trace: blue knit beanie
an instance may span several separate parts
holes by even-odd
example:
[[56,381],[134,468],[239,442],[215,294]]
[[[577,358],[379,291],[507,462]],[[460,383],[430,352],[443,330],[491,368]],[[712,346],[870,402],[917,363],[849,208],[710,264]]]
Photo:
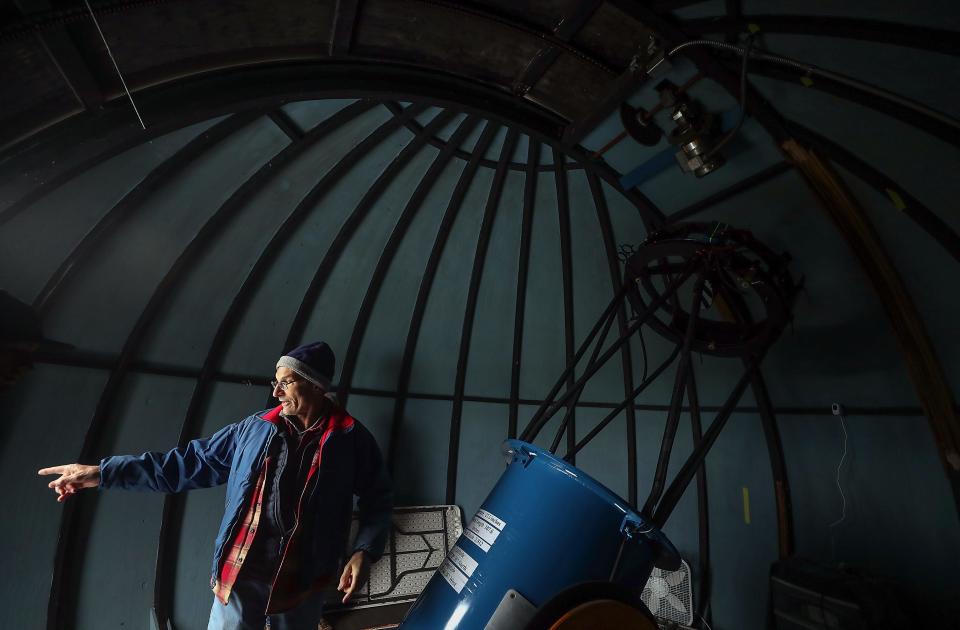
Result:
[[302,345],[290,351],[279,359],[276,368],[284,367],[289,369],[328,392],[332,390],[332,380],[335,368],[335,354],[326,342],[315,342]]

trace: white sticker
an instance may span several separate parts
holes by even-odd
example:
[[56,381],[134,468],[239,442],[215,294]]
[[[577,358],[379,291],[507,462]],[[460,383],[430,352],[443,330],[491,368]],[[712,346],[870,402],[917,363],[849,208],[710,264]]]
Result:
[[458,546],[454,546],[451,550],[448,559],[469,577],[471,577],[476,569],[478,564],[473,558]]
[[463,534],[466,538],[472,542],[485,552],[489,551],[491,547],[489,544],[468,528],[464,530]]
[[493,545],[500,533],[500,531],[482,519],[478,518],[473,518],[467,528],[472,531],[488,543],[488,544]]
[[501,530],[505,529],[506,523],[496,516],[488,511],[481,508],[476,514],[488,522],[493,525],[497,528]]
[[439,568],[439,572],[450,585],[457,593],[461,592],[467,582],[467,577],[462,573],[447,559]]

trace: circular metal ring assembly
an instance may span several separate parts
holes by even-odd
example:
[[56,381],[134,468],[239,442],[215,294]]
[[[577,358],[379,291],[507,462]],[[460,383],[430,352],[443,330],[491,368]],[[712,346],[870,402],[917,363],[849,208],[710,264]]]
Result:
[[[632,286],[627,293],[635,311],[643,313],[654,300],[668,293],[664,302],[648,320],[650,326],[666,339],[683,344],[695,299],[699,299],[691,346],[691,351],[718,356],[759,355],[777,338],[792,317],[792,306],[798,287],[787,270],[789,254],[777,254],[760,242],[748,230],[737,230],[724,223],[691,223],[672,224],[653,233],[626,262],[625,281]],[[698,285],[697,278],[702,278],[701,297],[694,298],[691,293]],[[672,286],[684,275],[688,277],[678,286]]]

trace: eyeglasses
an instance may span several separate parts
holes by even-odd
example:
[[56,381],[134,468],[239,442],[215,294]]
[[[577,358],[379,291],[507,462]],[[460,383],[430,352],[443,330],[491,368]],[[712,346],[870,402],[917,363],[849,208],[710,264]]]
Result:
[[286,391],[289,386],[299,381],[295,380],[283,381],[272,380],[271,379],[270,383],[273,390],[275,390],[279,385],[280,391]]

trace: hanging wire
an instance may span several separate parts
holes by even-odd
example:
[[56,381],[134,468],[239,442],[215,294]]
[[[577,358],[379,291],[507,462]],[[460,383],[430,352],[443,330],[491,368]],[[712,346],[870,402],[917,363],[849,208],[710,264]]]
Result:
[[841,470],[847,454],[848,433],[845,424],[844,414],[842,412],[838,414],[843,432],[843,450],[841,458],[836,470],[836,484],[842,500],[842,506],[841,517],[837,520],[828,526],[832,528],[842,523],[846,517],[846,500],[840,480]]
[[88,0],[84,0],[87,9],[93,21],[107,51],[123,87],[126,93],[139,122],[143,130],[147,129],[127,85],[114,56]]

